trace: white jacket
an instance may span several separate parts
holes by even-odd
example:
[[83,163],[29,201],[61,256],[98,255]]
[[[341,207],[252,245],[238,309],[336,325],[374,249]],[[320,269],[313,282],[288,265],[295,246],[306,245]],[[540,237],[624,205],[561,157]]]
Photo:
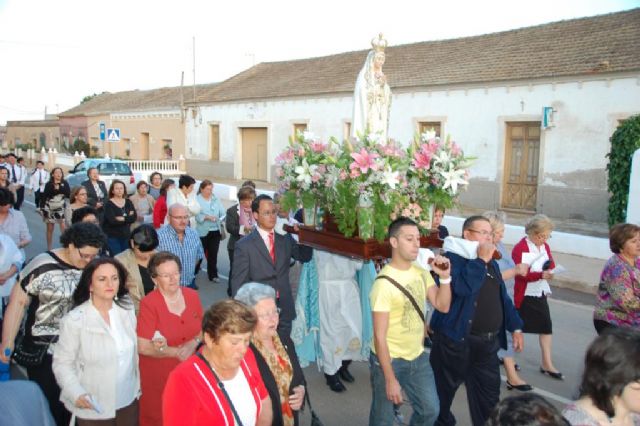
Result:
[[[187,208],[190,219],[190,225],[194,230],[196,225],[195,216],[200,213],[201,207],[197,200],[196,196],[196,192],[194,189],[186,198],[183,192],[177,188],[173,188],[167,192],[167,208],[172,207],[170,206],[177,203],[181,204]],[[164,223],[168,223],[168,213]]]
[[[60,324],[59,340],[53,352],[53,371],[61,390],[60,399],[68,410],[75,416],[86,419],[107,419],[115,417],[116,392],[116,382],[118,359],[115,342],[111,335],[105,322],[89,300],[71,311],[63,318]],[[134,309],[124,309],[114,303],[114,307],[127,336],[135,342],[132,360],[133,365],[136,399],[140,394],[140,378],[137,347],[136,318]],[[102,410],[101,415],[92,409],[81,409],[75,406],[75,402],[82,394],[90,394],[97,400]]]

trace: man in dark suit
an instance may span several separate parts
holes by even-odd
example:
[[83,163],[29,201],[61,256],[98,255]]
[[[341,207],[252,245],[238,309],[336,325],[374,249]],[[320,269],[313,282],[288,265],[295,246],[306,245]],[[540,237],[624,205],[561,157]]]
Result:
[[102,223],[103,211],[104,204],[107,199],[108,192],[105,183],[100,180],[97,168],[92,167],[87,170],[88,179],[81,183],[86,188],[88,197],[87,200],[88,205],[96,209],[100,223]]
[[308,247],[297,244],[290,235],[283,236],[274,232],[277,216],[277,211],[274,205],[272,198],[266,195],[260,195],[252,201],[252,212],[257,223],[257,227],[248,235],[236,242],[231,280],[232,293],[235,294],[242,285],[249,282],[256,282],[269,285],[275,289],[277,303],[281,310],[278,330],[288,336],[291,331],[292,322],[296,315],[289,279],[289,272],[291,257],[304,263],[312,258],[312,249]]

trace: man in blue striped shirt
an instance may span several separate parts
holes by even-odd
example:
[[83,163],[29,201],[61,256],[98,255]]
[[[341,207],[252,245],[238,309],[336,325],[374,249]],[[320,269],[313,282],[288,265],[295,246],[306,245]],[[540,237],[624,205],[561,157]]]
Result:
[[182,265],[182,269],[180,281],[180,285],[197,289],[195,282],[195,278],[196,272],[204,256],[203,250],[200,239],[197,232],[188,226],[189,222],[189,213],[184,205],[176,204],[169,206],[168,212],[168,224],[163,225],[158,231],[159,242],[158,251],[167,251],[179,257]]

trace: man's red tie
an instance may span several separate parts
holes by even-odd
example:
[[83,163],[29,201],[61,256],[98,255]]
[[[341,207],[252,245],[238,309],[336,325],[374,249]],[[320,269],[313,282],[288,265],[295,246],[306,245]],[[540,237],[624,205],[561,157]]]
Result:
[[275,232],[271,232],[270,234],[269,232],[269,249],[270,255],[274,264],[275,264],[276,260],[275,255],[274,233]]

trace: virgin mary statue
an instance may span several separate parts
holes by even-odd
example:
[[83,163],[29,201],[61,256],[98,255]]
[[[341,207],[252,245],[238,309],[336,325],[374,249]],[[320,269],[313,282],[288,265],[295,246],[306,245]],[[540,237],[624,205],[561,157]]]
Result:
[[388,135],[389,112],[391,105],[391,91],[381,68],[385,61],[385,49],[388,43],[381,34],[372,40],[372,49],[368,54],[364,65],[357,78],[354,94],[354,107],[351,133],[352,137],[362,137],[367,133],[386,142]]

